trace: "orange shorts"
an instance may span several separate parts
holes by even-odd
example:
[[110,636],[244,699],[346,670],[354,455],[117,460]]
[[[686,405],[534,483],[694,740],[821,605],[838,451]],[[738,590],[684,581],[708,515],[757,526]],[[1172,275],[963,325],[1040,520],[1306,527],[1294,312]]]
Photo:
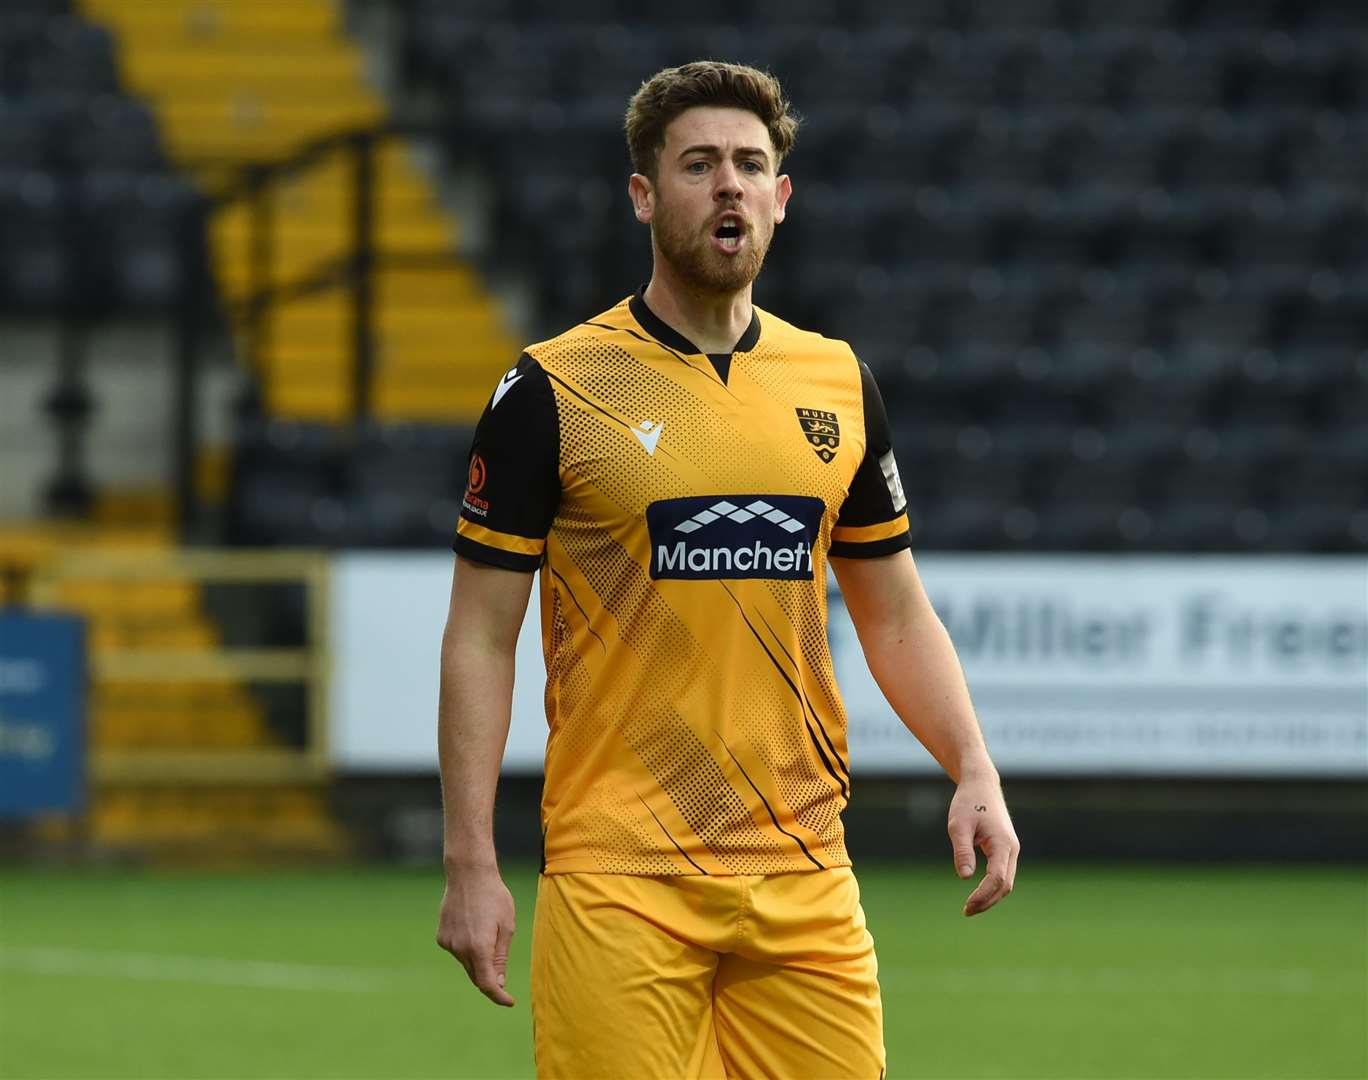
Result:
[[544,875],[539,882],[532,941],[532,1015],[538,1076],[544,1080],[658,1080],[761,1077],[794,1080],[883,1077],[885,1062],[876,957],[851,869],[845,868],[760,876],[695,876],[661,877],[575,873]]

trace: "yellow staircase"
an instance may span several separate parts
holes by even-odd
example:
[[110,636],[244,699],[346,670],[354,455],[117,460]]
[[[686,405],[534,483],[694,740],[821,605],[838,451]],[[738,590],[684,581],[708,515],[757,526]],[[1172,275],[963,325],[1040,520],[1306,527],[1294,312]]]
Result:
[[[287,160],[306,143],[342,132],[374,127],[385,121],[384,105],[365,83],[361,54],[341,30],[338,6],[330,0],[81,0],[85,15],[113,30],[119,40],[124,84],[155,108],[171,158],[210,188],[236,165]],[[457,226],[397,138],[377,151],[375,226],[378,252],[432,254],[441,260],[432,270],[377,268],[375,278],[377,334],[372,409],[380,420],[474,423],[499,375],[511,365],[519,350],[491,297],[468,267],[454,256]],[[351,317],[345,289],[336,289],[276,307],[260,369],[265,409],[276,417],[323,422],[347,421],[352,414]],[[280,181],[274,191],[274,267],[269,285],[291,284],[352,250],[352,160],[343,148]],[[248,297],[252,221],[248,204],[237,200],[215,215],[210,248],[220,290],[229,302]]]
[[[87,712],[88,805],[81,825],[84,838],[98,851],[218,861],[271,855],[329,857],[346,854],[349,842],[328,809],[324,776],[304,769],[276,770],[255,781],[220,765],[302,757],[270,731],[263,708],[241,679],[120,676],[112,659],[147,654],[190,662],[222,649],[217,630],[204,613],[201,584],[174,569],[176,546],[172,529],[165,522],[133,526],[123,523],[128,500],[116,499],[97,509],[93,524],[37,524],[0,527],[0,566],[28,581],[36,608],[76,613],[86,619],[89,674]],[[153,568],[132,578],[113,577],[94,569],[108,556],[131,557]],[[40,835],[70,842],[75,834],[72,821],[57,816],[40,824]],[[87,561],[92,572],[49,574],[52,567]],[[133,500],[146,510],[148,497]]]

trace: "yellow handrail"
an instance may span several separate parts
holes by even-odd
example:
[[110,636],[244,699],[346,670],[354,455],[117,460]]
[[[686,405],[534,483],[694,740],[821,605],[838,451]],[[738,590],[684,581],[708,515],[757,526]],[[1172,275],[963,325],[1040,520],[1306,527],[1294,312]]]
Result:
[[53,554],[35,567],[30,589],[30,601],[38,608],[60,608],[63,584],[80,581],[131,585],[170,579],[191,580],[199,584],[299,582],[306,587],[306,643],[300,648],[206,648],[171,650],[159,645],[143,649],[129,646],[97,651],[89,658],[92,683],[132,681],[167,683],[200,680],[251,682],[299,682],[307,687],[308,706],[304,744],[300,749],[280,748],[205,750],[98,750],[90,756],[90,777],[96,782],[262,782],[320,780],[328,776],[327,699],[330,667],[328,629],[328,560],[318,552],[131,548],[116,550],[69,550]]

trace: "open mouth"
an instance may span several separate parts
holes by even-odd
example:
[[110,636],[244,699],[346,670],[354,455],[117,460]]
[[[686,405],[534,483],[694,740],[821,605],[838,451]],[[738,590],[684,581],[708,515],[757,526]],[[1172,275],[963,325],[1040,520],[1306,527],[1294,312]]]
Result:
[[736,251],[740,247],[744,234],[744,229],[738,221],[732,220],[726,220],[714,230],[713,236],[723,251]]

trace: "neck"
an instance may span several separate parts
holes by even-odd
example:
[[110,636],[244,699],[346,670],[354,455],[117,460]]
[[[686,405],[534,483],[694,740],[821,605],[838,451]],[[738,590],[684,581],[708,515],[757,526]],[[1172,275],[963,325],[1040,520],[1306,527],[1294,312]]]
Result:
[[699,290],[682,281],[668,262],[658,256],[655,260],[652,277],[644,292],[644,300],[655,315],[696,345],[703,353],[730,353],[752,320],[751,284],[733,293],[717,293]]

